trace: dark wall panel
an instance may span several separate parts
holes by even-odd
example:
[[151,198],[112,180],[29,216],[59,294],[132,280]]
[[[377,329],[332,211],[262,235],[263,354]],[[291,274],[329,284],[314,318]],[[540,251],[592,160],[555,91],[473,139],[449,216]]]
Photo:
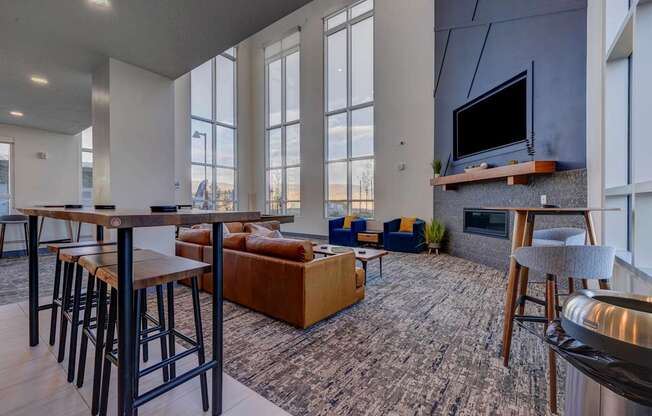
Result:
[[[445,162],[452,151],[453,135],[453,110],[525,70],[530,71],[530,84],[534,92],[534,122],[528,121],[536,136],[536,159],[558,160],[560,169],[585,168],[585,97],[586,33],[586,1],[544,1],[482,0],[474,1],[436,0],[437,40],[436,44],[435,149],[436,156]],[[461,171],[466,165],[483,161],[497,165],[505,164],[509,159],[529,160],[524,144],[519,144],[454,163],[448,173]]]

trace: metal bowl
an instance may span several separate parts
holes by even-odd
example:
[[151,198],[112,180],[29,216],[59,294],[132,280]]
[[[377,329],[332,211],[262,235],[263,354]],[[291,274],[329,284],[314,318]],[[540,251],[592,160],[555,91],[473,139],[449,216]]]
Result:
[[578,291],[571,295],[563,306],[562,317],[562,326],[567,333],[576,339],[596,349],[607,353],[623,360],[647,367],[652,368],[652,297],[629,293],[605,290],[585,290]]

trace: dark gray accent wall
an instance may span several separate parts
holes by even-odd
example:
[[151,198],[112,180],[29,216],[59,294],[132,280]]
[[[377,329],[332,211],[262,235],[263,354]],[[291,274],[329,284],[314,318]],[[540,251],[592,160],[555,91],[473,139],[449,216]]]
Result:
[[[537,206],[540,202],[540,195],[547,194],[548,202],[566,207],[585,206],[587,202],[585,129],[586,31],[586,0],[435,0],[436,41],[435,46],[435,157],[441,159],[444,164],[453,150],[453,110],[524,71],[528,73],[528,104],[533,111],[533,117],[528,111],[528,129],[535,132],[536,160],[557,160],[560,172],[531,178],[529,185],[507,186],[504,180],[460,185],[456,191],[443,191],[437,187],[434,192],[434,215],[447,226],[446,249],[450,254],[506,270],[512,245],[510,240],[463,233],[463,209],[493,206]],[[502,166],[512,159],[523,161],[530,160],[524,144],[520,143],[454,162],[447,173],[460,173],[466,165],[484,162]],[[582,220],[574,218],[542,217],[536,228],[548,228],[560,226],[583,226]],[[510,230],[514,221],[510,217]]]
[[[453,150],[453,110],[490,90],[523,71],[528,71],[528,105],[533,107],[533,120],[528,111],[528,131],[535,131],[536,160],[558,160],[558,170],[584,168],[586,164],[585,128],[586,30],[586,0],[436,0],[435,9],[436,34],[435,55],[435,154],[444,164]],[[512,159],[529,160],[524,143],[520,143],[453,162],[447,173],[458,173],[469,164],[485,162],[500,166]]]

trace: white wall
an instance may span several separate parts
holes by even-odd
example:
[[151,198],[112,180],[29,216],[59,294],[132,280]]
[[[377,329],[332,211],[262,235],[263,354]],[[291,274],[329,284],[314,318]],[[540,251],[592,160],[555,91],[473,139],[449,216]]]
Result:
[[[80,199],[81,159],[81,135],[74,136],[60,134],[42,130],[0,124],[0,140],[13,140],[13,179],[14,209],[37,204],[70,203],[78,203]],[[68,238],[68,230],[65,222],[49,219],[44,224],[42,237],[43,241]],[[5,251],[24,249],[23,227],[7,226]],[[48,156],[45,160],[37,158],[38,152],[46,152]]]
[[[376,169],[375,180],[376,219],[385,220],[404,215],[416,215],[428,220],[432,215],[432,189],[428,182],[431,175],[429,163],[433,157],[434,101],[432,97],[434,72],[434,2],[430,0],[412,0],[408,3],[390,0],[375,0],[375,138]],[[264,210],[265,183],[264,158],[264,46],[277,41],[297,27],[301,26],[301,193],[302,211],[295,223],[284,227],[288,231],[327,235],[327,221],[324,217],[324,184],[323,53],[323,17],[350,4],[351,0],[316,0],[266,28],[238,46],[238,145],[240,209]],[[189,158],[189,128],[176,126],[177,153],[176,179],[189,185],[189,167],[177,158]],[[189,88],[186,77],[175,81],[176,119],[189,118]],[[398,171],[399,163],[406,163],[406,170]],[[398,145],[401,140],[406,142],[405,146]]]
[[[97,203],[110,203],[124,209],[145,209],[152,205],[173,204],[175,200],[175,151],[174,86],[171,80],[140,68],[109,58],[103,67],[97,69],[93,79],[93,121],[103,128],[94,129],[93,141],[95,158],[104,162],[94,177],[101,176],[109,180],[94,182],[94,194]],[[138,228],[134,233],[134,244],[144,248],[150,248],[169,254],[174,253],[174,227]]]

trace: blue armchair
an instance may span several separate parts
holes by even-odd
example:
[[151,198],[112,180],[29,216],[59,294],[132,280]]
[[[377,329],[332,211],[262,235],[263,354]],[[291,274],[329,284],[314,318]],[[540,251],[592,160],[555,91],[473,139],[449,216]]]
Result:
[[417,219],[413,226],[413,232],[399,232],[400,224],[400,218],[384,223],[384,233],[383,231],[384,247],[386,250],[395,251],[417,253],[423,251],[426,247],[425,237],[424,233],[425,229],[425,223],[423,220]]
[[355,247],[358,245],[357,238],[357,233],[366,231],[366,219],[359,219],[352,221],[351,228],[347,229],[342,228],[344,223],[344,217],[329,220],[329,244]]

